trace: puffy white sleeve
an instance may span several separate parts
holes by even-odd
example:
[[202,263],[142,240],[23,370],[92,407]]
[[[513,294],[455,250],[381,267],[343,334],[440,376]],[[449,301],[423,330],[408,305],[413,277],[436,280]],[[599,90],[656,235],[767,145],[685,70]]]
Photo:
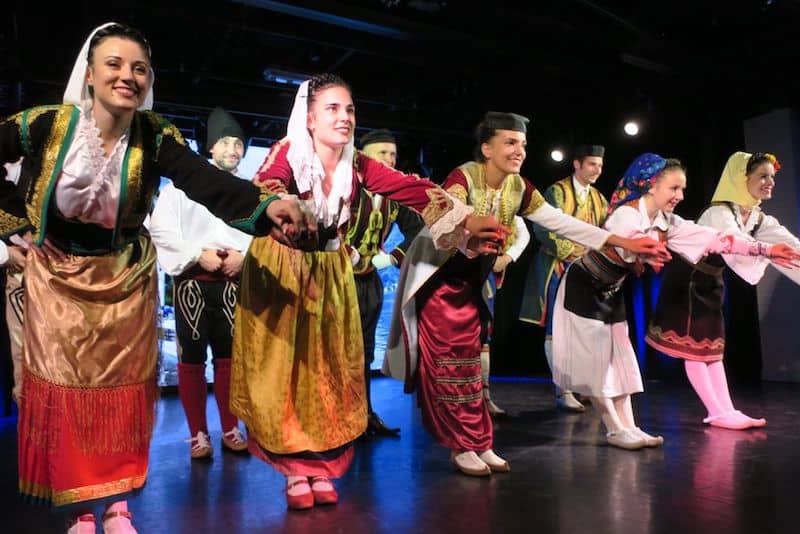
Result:
[[183,201],[189,201],[183,193],[170,184],[163,188],[161,192],[151,215],[149,229],[152,240],[157,250],[157,259],[163,270],[168,274],[174,276],[179,275],[195,264],[202,253],[201,247],[184,238],[182,231],[181,218]]
[[[699,224],[711,227],[724,235],[733,237],[738,241],[753,244],[757,243],[756,239],[740,228],[733,213],[727,206],[712,206],[704,212],[698,221]],[[753,285],[761,279],[769,263],[769,259],[764,256],[727,253],[720,254],[728,267],[744,280]],[[715,249],[709,252],[720,252]]]
[[586,247],[594,249],[601,249],[611,235],[611,232],[584,222],[565,214],[559,209],[547,203],[543,203],[539,208],[528,214],[526,218],[561,237],[577,242]]
[[[636,238],[646,236],[641,228],[642,226],[641,215],[638,209],[624,205],[616,209],[607,219],[605,223],[605,228],[612,233],[627,238]],[[637,255],[625,249],[618,247],[614,248],[621,259],[628,263],[632,263],[637,260]]]
[[[774,217],[765,215],[761,224],[755,234],[755,237],[760,241],[772,244],[785,243],[800,251],[800,240],[786,228]],[[800,269],[789,269],[778,265],[770,261],[773,267],[786,276],[795,283],[800,285]]]
[[[672,214],[670,227],[667,232],[667,247],[685,258],[691,263],[696,263],[709,253],[730,251],[734,242],[723,233],[711,227],[701,225]],[[744,244],[743,252],[748,253],[748,247]]]
[[514,222],[516,234],[516,240],[506,252],[511,257],[513,261],[517,261],[519,257],[528,245],[530,240],[530,235],[523,219],[519,216],[514,216]]

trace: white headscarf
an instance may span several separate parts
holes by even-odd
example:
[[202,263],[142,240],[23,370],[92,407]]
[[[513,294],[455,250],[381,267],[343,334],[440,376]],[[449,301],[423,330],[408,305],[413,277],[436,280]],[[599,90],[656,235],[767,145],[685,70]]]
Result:
[[290,144],[287,159],[292,170],[299,193],[312,192],[314,203],[310,206],[319,221],[328,226],[334,223],[338,226],[350,219],[349,201],[352,191],[354,144],[352,137],[345,147],[334,172],[331,191],[327,197],[323,194],[322,185],[325,176],[322,164],[314,150],[313,141],[307,127],[308,101],[308,92],[309,80],[300,85],[288,123],[287,134]]
[[[109,22],[101,25],[94,29],[89,35],[80,51],[75,63],[63,97],[63,103],[68,104],[73,104],[80,107],[84,107],[86,101],[91,99],[88,88],[87,75],[88,62],[87,58],[91,41],[95,34],[100,30],[109,26],[118,24],[114,22]],[[143,103],[138,109],[141,110],[148,110],[152,109],[153,103],[153,83],[151,83]],[[151,66],[150,70],[151,78],[154,83],[154,73]]]

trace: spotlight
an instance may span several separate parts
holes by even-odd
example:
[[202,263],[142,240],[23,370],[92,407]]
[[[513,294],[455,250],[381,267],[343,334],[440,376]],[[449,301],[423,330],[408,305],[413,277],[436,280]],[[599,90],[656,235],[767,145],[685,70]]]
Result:
[[624,126],[624,130],[627,135],[632,136],[636,136],[639,132],[639,125],[634,121],[628,121]]
[[559,149],[555,149],[551,151],[550,156],[552,160],[556,162],[560,162],[563,161],[564,157],[564,153]]

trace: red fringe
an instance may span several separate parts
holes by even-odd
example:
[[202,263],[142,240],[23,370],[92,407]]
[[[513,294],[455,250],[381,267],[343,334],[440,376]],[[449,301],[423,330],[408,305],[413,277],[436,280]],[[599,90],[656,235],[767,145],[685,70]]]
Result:
[[45,449],[60,441],[65,434],[72,437],[71,446],[85,454],[108,454],[140,451],[149,447],[153,427],[157,389],[155,381],[114,387],[69,387],[54,384],[26,372],[21,398],[20,413],[20,438],[24,437],[36,447]]

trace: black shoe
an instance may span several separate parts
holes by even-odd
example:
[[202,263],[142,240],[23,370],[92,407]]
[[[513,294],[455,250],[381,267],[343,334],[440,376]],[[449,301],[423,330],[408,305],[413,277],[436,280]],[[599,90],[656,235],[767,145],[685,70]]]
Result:
[[366,433],[370,435],[389,437],[399,437],[400,428],[389,428],[375,412],[370,412],[368,416]]

